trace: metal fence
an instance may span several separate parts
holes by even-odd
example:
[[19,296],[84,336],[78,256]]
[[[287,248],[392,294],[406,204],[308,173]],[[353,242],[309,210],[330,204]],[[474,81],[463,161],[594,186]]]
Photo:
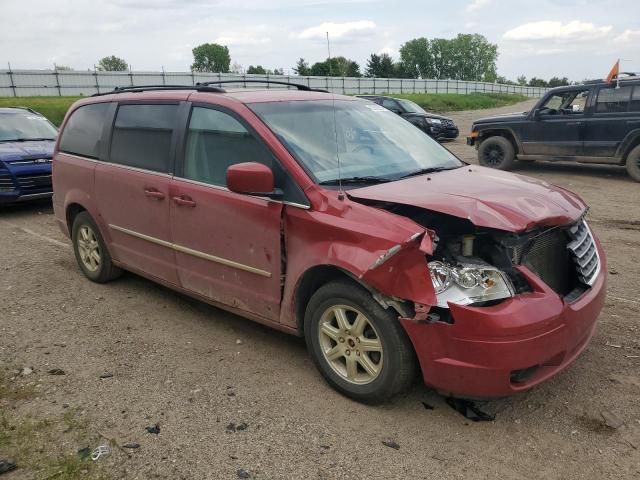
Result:
[[[240,87],[245,86],[244,80],[276,80],[303,84],[313,88],[325,89],[337,93],[351,94],[446,93],[468,94],[474,92],[520,94],[530,97],[540,97],[546,92],[545,88],[478,82],[451,80],[413,79],[394,79],[359,77],[340,77],[249,75],[217,73],[182,72],[116,72],[82,71],[26,70],[0,70],[0,96],[85,96],[110,91],[117,87],[137,85],[194,85],[199,82],[219,80],[237,80]],[[267,88],[289,88],[280,86],[271,85]]]

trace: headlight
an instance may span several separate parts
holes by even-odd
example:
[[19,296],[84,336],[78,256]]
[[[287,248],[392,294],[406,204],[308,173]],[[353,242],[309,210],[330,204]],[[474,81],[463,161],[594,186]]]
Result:
[[514,296],[514,290],[507,276],[501,271],[493,266],[466,264],[456,267],[440,261],[433,261],[428,264],[439,307],[448,308],[448,302],[463,305],[467,305],[475,303],[508,298]]
[[435,125],[440,125],[442,124],[442,120],[438,119],[429,118],[425,118],[425,121],[430,124]]

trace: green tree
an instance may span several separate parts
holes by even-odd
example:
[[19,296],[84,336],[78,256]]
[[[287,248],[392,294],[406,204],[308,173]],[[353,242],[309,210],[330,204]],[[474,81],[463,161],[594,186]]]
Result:
[[548,82],[548,87],[552,88],[554,87],[571,85],[567,77],[557,78],[559,77],[552,77]]
[[258,74],[265,75],[267,74],[267,70],[266,70],[260,65],[255,66],[255,67],[251,65],[247,68],[246,73],[249,74]]
[[305,61],[304,58],[298,58],[300,59],[296,62],[296,66],[292,70],[298,75],[302,76],[306,76],[311,75],[311,71],[308,62]]
[[528,82],[528,86],[537,87],[548,87],[548,83],[544,79],[540,79],[536,77],[532,77]]
[[197,72],[213,72],[228,73],[231,61],[231,60],[228,48],[225,46],[213,43],[206,43],[198,46],[192,50],[194,61],[191,66],[191,70]]
[[490,43],[484,36],[477,34],[458,34],[454,39],[428,39],[423,37],[410,40],[400,47],[400,57],[406,74],[414,78],[454,79],[472,81],[494,81],[497,77],[497,69],[496,65],[498,54],[497,45]]
[[55,70],[58,71],[71,71],[74,69],[70,67],[70,66],[54,64]]
[[360,77],[361,75],[358,64],[354,61],[341,56],[332,58],[329,63],[329,59],[322,62],[317,62],[312,65],[310,69],[310,74],[316,76]]
[[97,67],[98,70],[103,71],[128,71],[128,64],[126,60],[115,56],[114,54],[110,56],[106,56],[99,60]]
[[382,55],[371,54],[367,62],[367,66],[365,72],[365,76],[369,77],[390,78],[394,76],[394,63],[391,57],[387,53],[380,54]]
[[518,76],[516,81],[518,85],[525,86],[527,85],[527,79],[525,75],[520,75],[522,76]]
[[283,68],[275,68],[273,71],[273,75],[280,75],[280,76],[284,75],[284,71]]

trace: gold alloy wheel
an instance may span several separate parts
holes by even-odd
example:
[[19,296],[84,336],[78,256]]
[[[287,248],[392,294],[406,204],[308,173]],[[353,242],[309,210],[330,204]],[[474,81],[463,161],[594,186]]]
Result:
[[370,383],[378,377],[383,367],[383,352],[381,340],[375,329],[365,314],[352,307],[344,305],[336,305],[327,309],[320,319],[318,331],[320,346],[326,361],[337,374],[348,382],[361,385]]
[[91,227],[87,225],[83,225],[79,228],[77,241],[80,258],[85,268],[93,273],[98,270],[101,264],[101,253],[99,243],[95,234]]

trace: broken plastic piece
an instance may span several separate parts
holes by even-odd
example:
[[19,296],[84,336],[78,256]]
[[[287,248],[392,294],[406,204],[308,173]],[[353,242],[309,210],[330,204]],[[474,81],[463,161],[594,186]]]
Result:
[[102,457],[104,456],[108,456],[111,452],[111,451],[109,447],[105,445],[101,445],[94,449],[91,455],[91,460],[96,461]]
[[447,404],[460,413],[468,419],[475,422],[484,421],[492,421],[495,419],[495,415],[488,414],[480,410],[472,401],[465,399],[449,397],[445,400]]
[[0,474],[7,473],[16,469],[17,467],[16,463],[14,461],[10,460],[6,460],[2,459],[1,461],[0,459]]

